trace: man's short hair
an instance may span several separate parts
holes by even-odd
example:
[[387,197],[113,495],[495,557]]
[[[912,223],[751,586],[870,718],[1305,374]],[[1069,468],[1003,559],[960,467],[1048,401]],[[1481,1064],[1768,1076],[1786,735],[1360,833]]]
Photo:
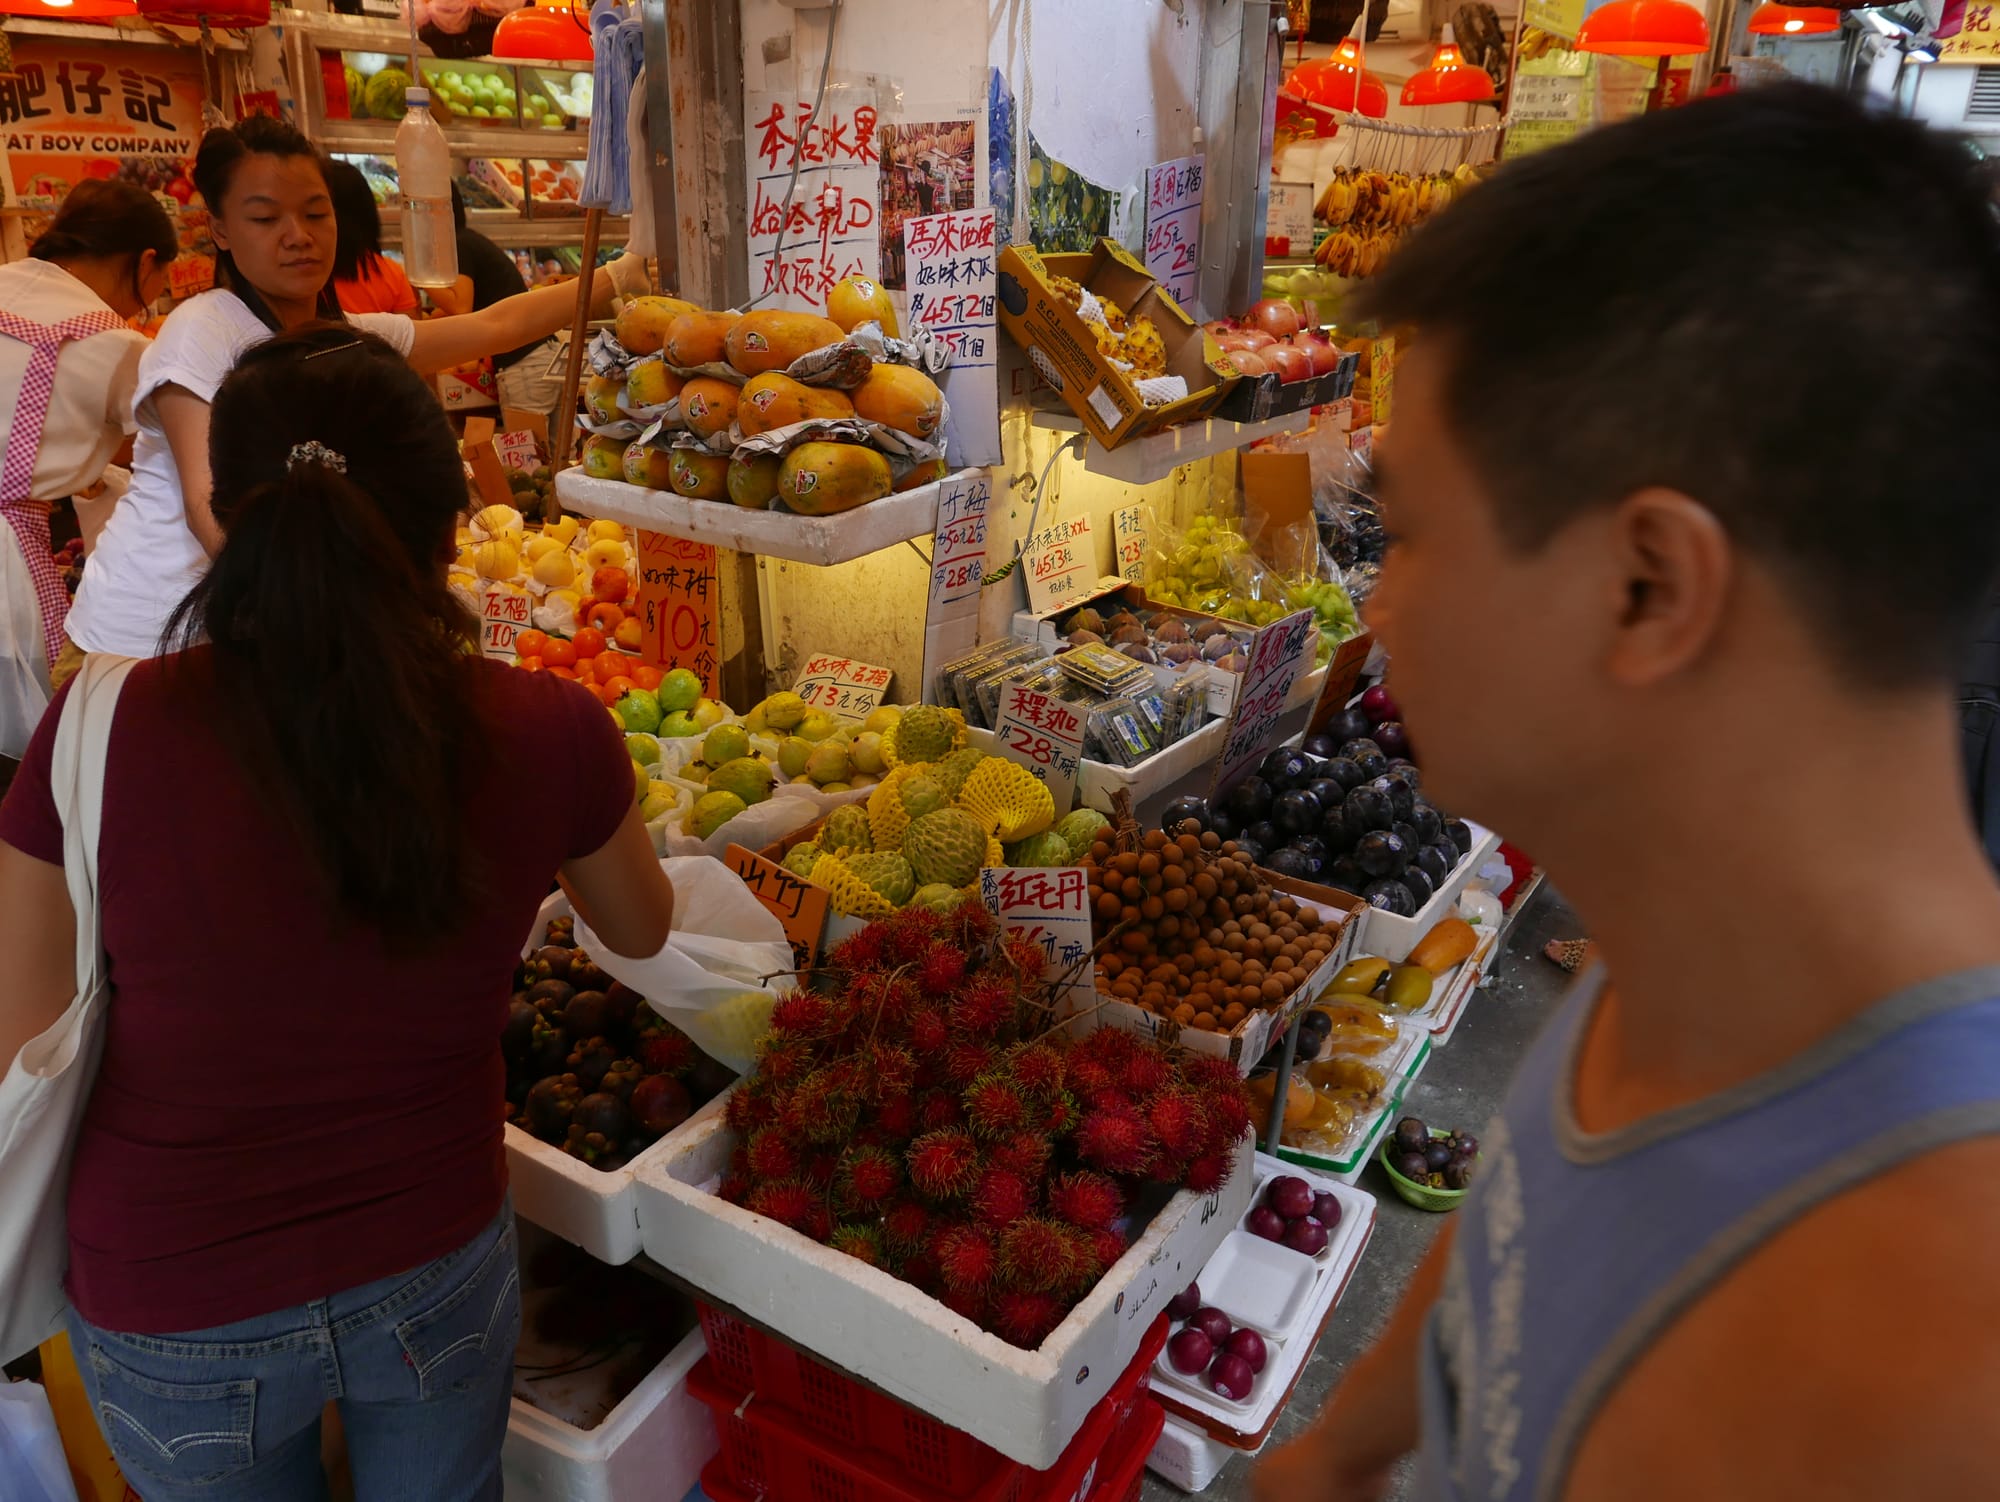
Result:
[[1788,84],[1712,98],[1590,132],[1575,143],[1511,162],[1416,234],[1356,297],[1350,311],[1439,340],[1447,355],[1446,416],[1495,498],[1503,533],[1519,548],[1536,548],[1575,515],[1657,485],[1687,493],[1711,509],[1739,545],[1772,571],[1831,651],[1871,686],[1945,677],[2000,560],[2000,236],[1987,182],[1963,142],[1810,85]]

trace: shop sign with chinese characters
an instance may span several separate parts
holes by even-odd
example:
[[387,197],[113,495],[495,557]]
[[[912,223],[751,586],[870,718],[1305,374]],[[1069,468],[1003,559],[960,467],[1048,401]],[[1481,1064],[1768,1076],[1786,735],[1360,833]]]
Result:
[[997,378],[995,251],[995,216],[991,207],[908,219],[904,224],[908,284],[906,334],[924,331],[951,351],[952,362],[940,379],[950,403],[946,448],[957,463],[973,466],[1000,462]]
[[992,480],[990,471],[981,468],[949,476],[940,484],[925,624],[922,681],[926,694],[943,664],[969,652],[978,640],[979,595],[983,584]]
[[[878,112],[871,95],[853,87],[830,88],[817,116],[810,100],[800,101],[787,94],[748,94],[746,144],[750,196],[748,246],[751,293],[765,305],[824,312],[831,288],[848,275],[879,277]],[[799,149],[796,183],[792,175],[794,148]]]
[[1196,155],[1157,164],[1147,172],[1145,265],[1164,289],[1184,307],[1193,308],[1196,290],[1204,171],[1204,157]]
[[1289,695],[1298,678],[1309,669],[1319,637],[1314,612],[1308,608],[1261,628],[1253,639],[1238,694],[1230,718],[1211,793],[1219,795],[1239,780],[1272,744]]
[[493,582],[486,586],[481,603],[481,649],[485,656],[512,662],[515,655],[515,636],[530,625],[533,602],[526,590],[519,585],[507,582]]
[[995,736],[1001,753],[1024,766],[1049,788],[1058,821],[1072,810],[1079,764],[1082,759],[1085,729],[1082,711],[1075,705],[1017,684],[1004,685]]
[[1098,578],[1089,516],[1080,516],[1045,528],[1030,538],[1022,559],[1031,611],[1043,615],[1081,597],[1086,586]]
[[1139,503],[1116,509],[1113,514],[1116,571],[1120,577],[1133,582],[1143,582],[1148,535],[1143,508]]
[[1962,22],[1956,33],[1943,39],[1938,54],[1939,64],[1988,64],[2000,62],[2000,16],[1991,0],[1968,0],[1964,7]]
[[792,689],[807,705],[858,723],[864,720],[879,706],[893,676],[891,670],[831,654],[816,654],[807,659]]
[[1041,949],[1045,958],[1044,978],[1055,980],[1075,973],[1079,978],[1074,984],[1090,987],[1088,960],[1093,945],[1087,872],[1080,866],[1053,868],[985,868],[980,873],[980,898],[1006,931],[1020,935]]
[[830,893],[806,882],[782,866],[742,846],[733,844],[725,848],[724,863],[740,877],[753,896],[780,920],[793,951],[795,966],[803,971],[818,957],[829,908]]
[[713,546],[642,530],[638,533],[639,607],[642,629],[641,658],[664,668],[687,668],[701,678],[706,696],[720,698],[720,620],[716,550]]

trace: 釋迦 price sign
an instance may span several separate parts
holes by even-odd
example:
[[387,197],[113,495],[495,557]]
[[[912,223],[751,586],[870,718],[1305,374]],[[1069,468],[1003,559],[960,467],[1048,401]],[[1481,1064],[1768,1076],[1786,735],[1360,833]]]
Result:
[[1082,516],[1055,523],[1031,536],[1021,562],[1031,609],[1037,615],[1049,613],[1082,596],[1088,586],[1098,578],[1089,516]]
[[780,920],[793,951],[796,966],[803,970],[817,959],[829,910],[830,893],[806,882],[784,867],[742,846],[733,844],[725,848],[724,860],[756,898]]
[[481,597],[481,650],[485,656],[512,661],[516,651],[515,638],[520,631],[527,629],[531,622],[533,602],[527,591],[519,585],[503,581],[488,583]]
[[667,668],[687,668],[701,678],[706,696],[720,698],[719,670],[721,633],[716,550],[713,546],[640,529],[637,548],[639,575],[637,606],[642,621],[641,656],[645,661]]
[[1074,984],[1091,985],[1088,961],[1093,945],[1087,872],[1078,866],[1051,868],[985,868],[980,877],[980,897],[1004,930],[1027,939],[1041,950],[1045,960],[1044,977],[1052,981],[1070,975],[1081,976]]
[[1003,685],[995,736],[1001,753],[1027,768],[1049,788],[1058,820],[1067,815],[1074,805],[1075,786],[1083,751],[1085,726],[1082,711],[1075,705],[1017,684]]
[[997,380],[995,212],[989,207],[908,219],[903,226],[907,265],[907,334],[913,337],[921,330],[949,350],[952,362],[940,378],[950,409],[945,433],[947,450],[959,464],[980,465],[1000,462]]
[[1299,677],[1309,670],[1319,637],[1314,611],[1306,608],[1260,629],[1253,638],[1239,689],[1229,720],[1211,796],[1219,795],[1237,782],[1270,747],[1280,726],[1288,696]]
[[[831,288],[848,275],[879,276],[879,115],[871,90],[838,85],[827,89],[818,114],[811,99],[799,100],[789,93],[754,93],[746,95],[746,149],[749,187],[748,248],[751,293],[765,305],[824,313]],[[794,152],[799,168],[793,182]]]
[[820,653],[807,658],[793,686],[793,691],[809,706],[858,723],[866,719],[880,704],[893,676],[892,670],[834,654]]
[[1204,169],[1204,157],[1196,155],[1157,164],[1147,172],[1145,265],[1164,289],[1180,304],[1192,306],[1196,291]]
[[1131,582],[1144,582],[1145,558],[1149,539],[1142,506],[1137,503],[1114,510],[1113,517],[1116,573]]

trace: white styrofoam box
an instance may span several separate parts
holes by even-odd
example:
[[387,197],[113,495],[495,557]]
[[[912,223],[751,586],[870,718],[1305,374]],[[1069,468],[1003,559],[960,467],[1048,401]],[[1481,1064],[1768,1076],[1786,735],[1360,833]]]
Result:
[[518,1399],[513,1398],[501,1458],[505,1502],[621,1502],[639,1496],[677,1498],[686,1495],[719,1445],[711,1414],[688,1390],[687,1375],[707,1350],[699,1328],[690,1332],[595,1428],[583,1431]]
[[[1078,802],[1109,812],[1115,790],[1124,789],[1131,794],[1135,807],[1150,797],[1163,792],[1220,755],[1226,722],[1212,719],[1191,734],[1129,768],[1086,759],[1078,765]],[[969,744],[989,754],[1000,754],[997,739],[989,730],[976,726],[968,727]]]
[[1498,845],[1498,834],[1468,821],[1473,841],[1469,853],[1460,860],[1427,903],[1414,917],[1403,917],[1372,907],[1367,911],[1360,939],[1360,953],[1399,962],[1406,958],[1415,945],[1438,921],[1455,914],[1458,895]]
[[1043,1470],[1055,1464],[1094,1406],[1131,1363],[1152,1320],[1190,1280],[1235,1223],[1252,1188],[1251,1146],[1243,1142],[1229,1184],[1213,1195],[1181,1192],[1166,1203],[1121,1259],[1037,1351],[1023,1351],[978,1328],[910,1285],[720,1198],[713,1191],[737,1140],[724,1121],[713,1115],[674,1134],[672,1152],[643,1166],[636,1192],[645,1251],[677,1277],[815,1355],[989,1445],[1014,1461]]
[[1204,1431],[1175,1413],[1169,1412],[1160,1436],[1147,1460],[1147,1469],[1184,1492],[1198,1493],[1206,1490],[1230,1459],[1241,1453],[1261,1454],[1262,1445],[1248,1452],[1213,1439]]
[[1204,1289],[1204,1304],[1221,1310],[1235,1325],[1246,1326],[1270,1339],[1281,1340],[1297,1320],[1313,1290],[1318,1274],[1318,1261],[1238,1228],[1227,1235],[1200,1275],[1215,1286]]

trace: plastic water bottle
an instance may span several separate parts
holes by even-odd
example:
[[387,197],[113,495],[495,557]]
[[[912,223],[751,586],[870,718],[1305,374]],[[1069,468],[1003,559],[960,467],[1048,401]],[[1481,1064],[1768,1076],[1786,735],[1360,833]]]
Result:
[[401,196],[400,213],[404,269],[411,284],[422,287],[452,286],[458,275],[455,227],[451,197],[451,158],[447,141],[430,111],[430,92],[421,86],[406,89],[406,113],[397,130],[394,151]]

